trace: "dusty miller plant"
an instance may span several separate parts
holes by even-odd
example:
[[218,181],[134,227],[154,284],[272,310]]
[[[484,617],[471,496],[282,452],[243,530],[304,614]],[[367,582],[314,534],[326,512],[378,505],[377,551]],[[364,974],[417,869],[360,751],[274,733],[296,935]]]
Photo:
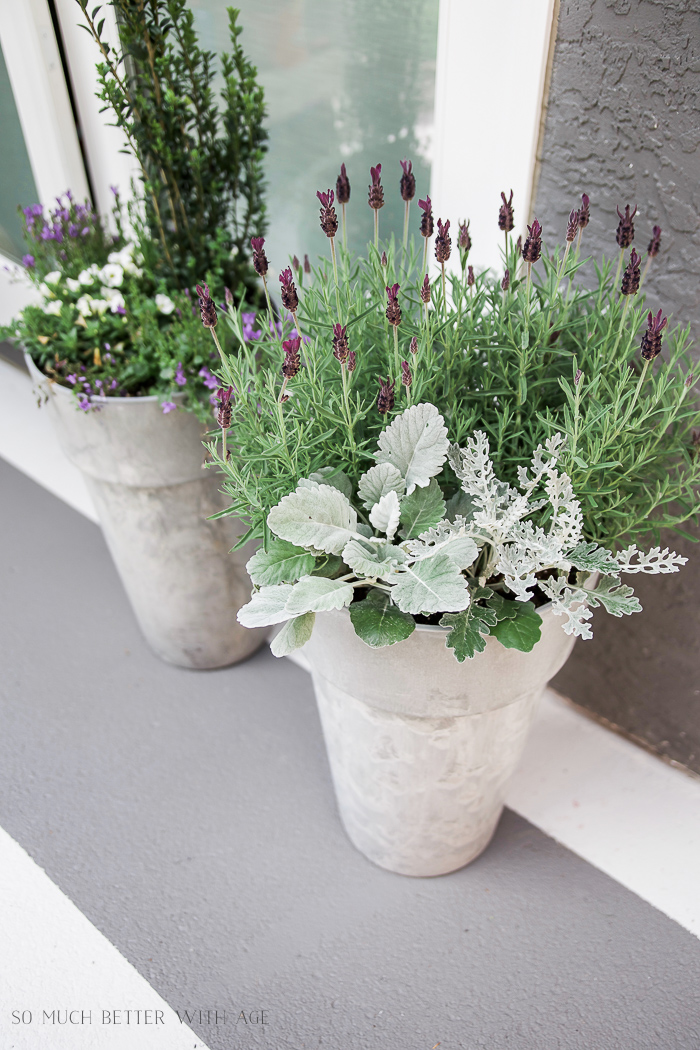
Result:
[[[462,448],[449,442],[444,420],[434,405],[424,403],[405,409],[379,436],[374,465],[361,475],[355,494],[349,477],[330,464],[304,479],[269,512],[267,523],[275,538],[247,563],[256,592],[237,618],[249,628],[285,623],[271,646],[276,656],[287,655],[311,637],[316,613],[348,607],[356,634],[375,649],[409,638],[419,620],[439,615],[439,624],[447,629],[446,643],[460,662],[484,650],[489,633],[508,647],[530,652],[540,636],[541,619],[532,599],[549,600],[566,633],[590,639],[591,607],[601,606],[617,617],[642,610],[632,588],[619,582],[621,573],[675,572],[687,560],[666,549],[642,553],[633,544],[617,554],[584,539],[581,507],[568,476],[558,468],[567,439],[555,433],[534,451],[529,468],[519,467],[517,488],[497,479],[485,433],[477,430]],[[436,479],[448,459],[461,487],[448,504]],[[585,586],[593,573],[601,575],[594,589]]]

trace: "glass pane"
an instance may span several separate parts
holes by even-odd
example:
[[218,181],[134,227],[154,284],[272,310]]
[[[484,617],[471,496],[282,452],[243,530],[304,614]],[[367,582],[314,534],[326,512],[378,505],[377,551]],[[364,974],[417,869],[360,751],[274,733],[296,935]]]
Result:
[[[237,0],[244,31],[241,40],[247,54],[257,66],[266,95],[270,138],[266,169],[268,185],[269,232],[266,248],[271,265],[279,273],[291,254],[328,255],[327,239],[319,229],[316,190],[334,189],[341,161],[346,163],[351,185],[351,199],[347,209],[349,248],[360,250],[373,235],[373,215],[366,201],[370,167],[381,161],[386,204],[380,211],[380,236],[402,235],[404,206],[399,193],[400,159],[412,159],[418,189],[412,208],[412,229],[418,232],[417,198],[429,192],[430,160],[439,0],[318,0]],[[202,46],[215,51],[226,49],[227,25],[225,6],[218,0],[190,0]]]
[[22,222],[17,210],[19,205],[24,206],[37,202],[37,192],[1,47],[0,50],[0,141],[2,145],[0,152],[0,252],[18,259],[24,254],[22,235]]

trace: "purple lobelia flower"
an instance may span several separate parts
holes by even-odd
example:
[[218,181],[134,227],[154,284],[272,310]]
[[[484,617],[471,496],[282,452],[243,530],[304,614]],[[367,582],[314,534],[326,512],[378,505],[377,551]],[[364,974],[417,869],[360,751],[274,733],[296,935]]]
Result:
[[177,409],[177,405],[171,401],[164,401],[161,406],[163,414],[167,414],[172,411]]
[[415,176],[412,172],[412,161],[403,159],[400,163],[403,172],[400,182],[400,190],[402,198],[405,202],[409,202],[413,200],[416,190],[416,183]]
[[618,206],[616,210],[620,221],[619,221],[616,233],[616,240],[621,249],[625,249],[631,245],[634,238],[634,225],[633,220],[637,210],[636,204],[633,211],[630,214],[630,206],[626,204],[624,216]]
[[320,215],[320,222],[321,228],[328,238],[335,238],[338,228],[338,220],[336,212],[333,206],[334,200],[334,191],[330,189],[326,192],[317,191],[317,196],[321,204]]
[[389,375],[386,380],[379,379],[380,388],[377,400],[377,409],[380,414],[386,414],[393,409],[395,400],[395,382],[391,382],[391,378]]
[[655,316],[650,310],[647,320],[647,330],[643,335],[640,348],[642,358],[646,361],[652,361],[660,354],[661,350],[662,333],[667,324],[667,318],[663,317],[661,308]]
[[348,203],[350,199],[351,189],[349,180],[344,162],[341,166],[340,173],[336,182],[336,197],[339,204],[343,205]]
[[210,293],[207,285],[201,286],[197,283],[196,289],[199,299],[199,304],[202,322],[203,325],[208,328],[214,328],[217,323],[217,316],[216,307]]
[[212,374],[209,369],[204,366],[199,370],[198,374],[203,380],[203,385],[209,389],[217,389],[219,384],[217,379]]
[[631,252],[628,264],[622,276],[621,289],[621,293],[626,296],[633,295],[639,291],[641,276],[640,270],[641,258],[633,248]]
[[293,280],[293,276],[291,267],[287,267],[279,276],[279,280],[281,284],[281,298],[284,308],[289,311],[292,315],[296,314],[299,304],[296,288]]
[[176,371],[175,376],[175,383],[179,386],[183,386],[187,384],[187,379],[184,373],[183,369],[182,362],[178,362]]
[[268,270],[268,262],[264,250],[265,239],[261,237],[255,237],[251,239],[251,245],[253,249],[253,266],[255,271],[259,276],[264,277]]
[[30,254],[25,254],[22,259],[22,263],[25,267],[29,269],[35,267],[35,257]]
[[399,284],[395,283],[392,287],[387,286],[386,289],[388,300],[386,311],[386,316],[390,325],[397,327],[401,322],[401,312],[398,300]]

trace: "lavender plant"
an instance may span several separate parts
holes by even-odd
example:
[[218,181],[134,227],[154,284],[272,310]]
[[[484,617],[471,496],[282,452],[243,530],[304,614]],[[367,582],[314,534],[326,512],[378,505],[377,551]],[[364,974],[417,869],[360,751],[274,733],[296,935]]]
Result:
[[[280,506],[298,490],[299,478],[327,486],[342,478],[344,497],[352,497],[375,462],[377,443],[388,424],[414,406],[430,404],[444,421],[456,446],[469,448],[476,431],[488,442],[490,461],[505,494],[518,490],[535,450],[556,447],[558,464],[580,509],[574,542],[532,569],[535,599],[571,609],[583,599],[567,573],[592,571],[591,564],[572,558],[576,547],[610,552],[594,568],[609,578],[630,564],[621,553],[668,527],[682,532],[682,523],[699,512],[700,463],[692,433],[699,416],[693,396],[688,330],[670,326],[655,302],[651,311],[642,290],[641,258],[631,246],[628,208],[622,213],[624,256],[596,263],[592,287],[579,279],[591,203],[585,194],[562,231],[562,243],[548,251],[538,219],[533,219],[525,239],[513,243],[514,204],[505,194],[493,224],[503,238],[503,271],[476,273],[468,260],[472,244],[467,220],[459,223],[458,267],[450,271],[452,248],[448,220],[434,218],[430,198],[419,200],[420,238],[397,242],[392,234],[380,241],[375,223],[366,258],[353,257],[337,244],[309,275],[297,267],[281,276],[289,309],[275,319],[270,303],[270,332],[253,348],[244,341],[241,316],[232,310],[225,318],[238,346],[236,355],[221,354],[219,373],[223,386],[232,390],[228,458],[221,457],[217,443],[210,443],[211,463],[219,467],[235,513],[250,520],[249,537],[261,538],[266,553],[278,542],[296,542],[307,574],[319,573],[308,560],[314,548],[276,531]],[[451,455],[417,489],[434,493],[436,514],[444,499],[447,511],[404,540],[420,540],[428,530],[455,521],[465,496],[459,458]],[[495,559],[480,553],[489,570],[473,576],[507,600],[522,598],[517,573],[505,574],[503,553]],[[328,554],[325,577],[361,586],[343,548]],[[516,519],[526,528],[548,529],[558,514],[550,501]],[[453,609],[403,609],[391,598],[399,614],[454,613]],[[659,254],[660,233],[654,229],[646,263]],[[439,268],[435,277],[424,262],[431,245]],[[475,560],[461,567],[464,591]],[[373,169],[370,194],[378,184],[378,166]],[[410,503],[415,496],[406,489],[396,494]],[[366,516],[362,527],[378,526]],[[403,560],[393,570],[406,573]]]
[[[484,650],[489,633],[507,647],[529,652],[540,637],[541,618],[532,599],[549,600],[566,633],[590,639],[591,607],[601,606],[617,617],[642,610],[630,586],[619,582],[621,573],[674,572],[687,560],[666,549],[641,553],[634,543],[616,555],[593,542],[584,542],[581,509],[568,476],[557,468],[567,440],[558,432],[535,450],[529,469],[520,467],[517,488],[499,480],[494,471],[487,436],[477,430],[463,449],[449,442],[444,420],[434,405],[423,403],[403,410],[379,435],[374,464],[360,478],[355,495],[349,477],[331,465],[304,479],[268,513],[267,524],[276,538],[251,558],[247,568],[257,590],[237,618],[250,629],[284,623],[271,648],[279,657],[306,643],[312,633],[316,613],[347,607],[357,635],[373,648],[391,645],[410,636],[418,619],[433,618],[448,630],[445,642],[460,662]],[[461,488],[449,505],[436,479],[448,459]],[[594,590],[585,587],[592,573],[603,574]]]

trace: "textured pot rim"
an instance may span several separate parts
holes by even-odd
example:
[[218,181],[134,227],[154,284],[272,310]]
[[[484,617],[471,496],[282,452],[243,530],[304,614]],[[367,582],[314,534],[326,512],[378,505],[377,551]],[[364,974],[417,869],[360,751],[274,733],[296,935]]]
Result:
[[[159,395],[138,395],[131,397],[108,397],[96,395],[90,398],[90,404],[108,405],[113,404],[141,404],[158,403],[162,400]],[[73,393],[73,388],[60,383],[43,373],[26,349],[22,349],[29,368],[35,372],[51,386],[52,391],[59,391],[61,396],[71,397]],[[181,403],[185,395],[176,391],[171,397],[164,399]]]

